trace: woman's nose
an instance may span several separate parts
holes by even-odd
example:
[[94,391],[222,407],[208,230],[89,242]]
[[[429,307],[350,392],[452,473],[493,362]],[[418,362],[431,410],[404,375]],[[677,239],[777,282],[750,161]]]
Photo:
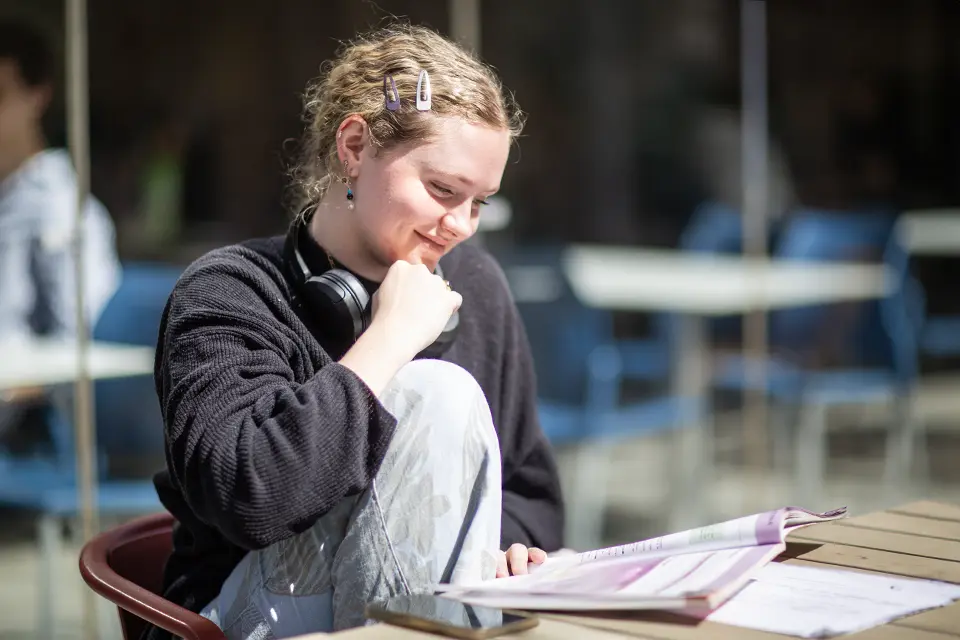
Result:
[[469,205],[468,207],[458,207],[448,212],[441,220],[441,227],[446,233],[459,239],[469,236],[471,232]]

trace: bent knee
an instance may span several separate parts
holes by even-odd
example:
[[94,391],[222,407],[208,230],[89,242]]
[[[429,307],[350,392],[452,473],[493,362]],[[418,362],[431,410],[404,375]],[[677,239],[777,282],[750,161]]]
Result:
[[398,434],[405,439],[415,438],[422,446],[437,445],[448,439],[462,439],[467,431],[479,436],[486,446],[500,448],[488,403],[481,387],[474,377],[465,369],[455,364],[437,360],[415,360],[402,367],[385,391],[381,398],[385,406],[398,420]]
[[483,394],[479,384],[473,376],[465,369],[456,364],[440,360],[425,359],[411,361],[402,367],[395,376],[394,383],[404,388],[424,391],[428,391],[432,394],[438,393],[451,396],[466,397],[472,397],[476,394]]

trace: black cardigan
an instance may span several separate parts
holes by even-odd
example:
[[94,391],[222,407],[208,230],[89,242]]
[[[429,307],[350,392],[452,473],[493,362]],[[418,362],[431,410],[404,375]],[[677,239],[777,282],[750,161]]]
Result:
[[[162,503],[176,518],[173,553],[164,571],[164,597],[197,613],[217,594],[227,576],[247,551],[262,548],[306,530],[344,497],[363,491],[378,471],[397,423],[355,374],[335,361],[340,355],[323,341],[325,319],[312,317],[302,303],[289,257],[291,246],[281,236],[214,250],[191,265],[175,287],[163,315],[154,376],[165,424],[167,469],[156,476],[155,484]],[[551,551],[562,546],[563,512],[556,464],[537,420],[535,375],[527,339],[501,269],[485,251],[463,244],[443,259],[444,275],[463,296],[458,336],[442,359],[458,364],[476,377],[488,401],[501,445],[503,477],[502,549],[517,542]],[[147,637],[168,637],[156,628]]]

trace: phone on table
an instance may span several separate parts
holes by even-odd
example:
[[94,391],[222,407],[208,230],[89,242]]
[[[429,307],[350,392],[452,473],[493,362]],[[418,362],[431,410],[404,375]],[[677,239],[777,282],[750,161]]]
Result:
[[395,597],[369,604],[366,608],[366,617],[386,623],[467,640],[483,640],[530,629],[539,624],[539,619],[535,616],[495,608],[469,605],[452,599],[430,594],[414,594]]

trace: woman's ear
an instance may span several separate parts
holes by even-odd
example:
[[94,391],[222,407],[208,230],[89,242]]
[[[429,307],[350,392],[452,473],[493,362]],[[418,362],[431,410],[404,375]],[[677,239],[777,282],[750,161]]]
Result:
[[362,163],[363,151],[369,143],[368,125],[361,116],[354,114],[344,119],[337,132],[337,149],[339,160],[349,173],[349,177],[354,178]]

